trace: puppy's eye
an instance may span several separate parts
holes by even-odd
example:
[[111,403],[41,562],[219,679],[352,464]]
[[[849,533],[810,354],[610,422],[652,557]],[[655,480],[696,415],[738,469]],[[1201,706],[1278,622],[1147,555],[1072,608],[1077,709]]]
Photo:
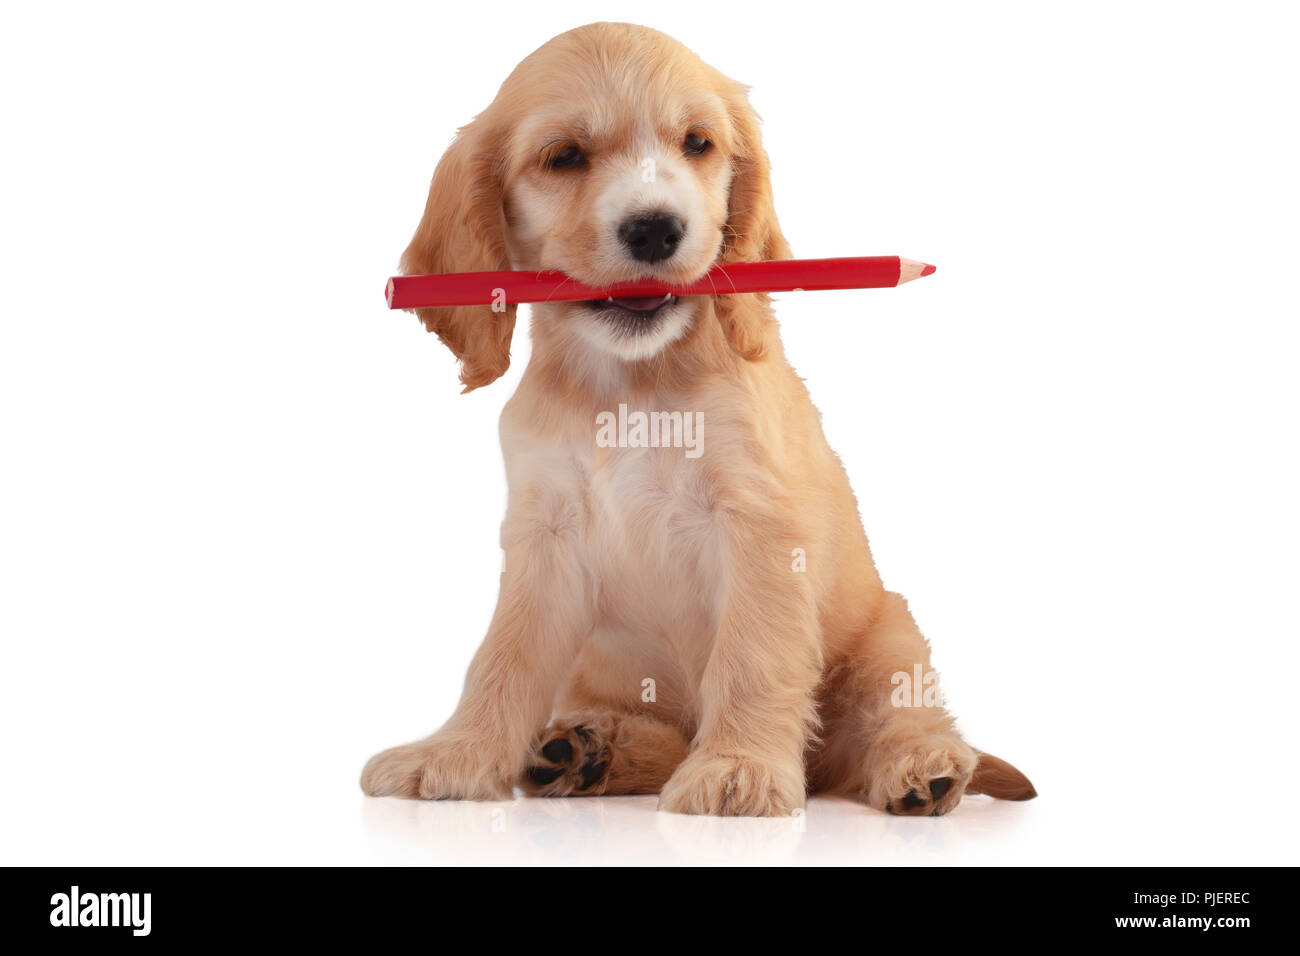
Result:
[[551,156],[547,163],[548,168],[557,170],[577,168],[583,165],[587,161],[578,146],[570,145]]
[[712,147],[712,143],[702,135],[695,133],[691,133],[686,136],[683,144],[683,148],[686,153],[692,155],[703,155]]

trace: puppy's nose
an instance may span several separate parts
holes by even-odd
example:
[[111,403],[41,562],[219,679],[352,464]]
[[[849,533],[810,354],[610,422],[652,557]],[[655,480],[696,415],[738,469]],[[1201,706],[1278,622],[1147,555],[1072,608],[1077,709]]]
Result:
[[685,226],[678,217],[666,214],[645,215],[627,220],[619,227],[618,236],[633,258],[645,262],[653,263],[669,258],[674,254],[684,234]]

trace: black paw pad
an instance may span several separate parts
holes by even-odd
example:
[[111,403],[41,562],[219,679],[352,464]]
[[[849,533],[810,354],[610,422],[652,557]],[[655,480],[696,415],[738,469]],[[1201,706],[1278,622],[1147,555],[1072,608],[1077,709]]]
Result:
[[546,767],[534,766],[529,768],[528,773],[530,780],[539,785],[546,785],[555,781],[563,772],[563,768],[559,767]]
[[542,756],[554,763],[567,764],[573,759],[573,749],[571,744],[567,739],[557,738],[547,743],[541,750]]
[[923,796],[922,798],[914,789],[909,791],[902,799],[901,802],[904,807],[911,808],[917,808],[925,805],[927,801]]
[[943,777],[930,781],[930,792],[934,800],[942,798],[951,788],[952,782],[950,778]]
[[586,790],[603,777],[606,769],[606,763],[603,761],[595,764],[584,763],[579,772],[582,780],[582,785],[577,789]]

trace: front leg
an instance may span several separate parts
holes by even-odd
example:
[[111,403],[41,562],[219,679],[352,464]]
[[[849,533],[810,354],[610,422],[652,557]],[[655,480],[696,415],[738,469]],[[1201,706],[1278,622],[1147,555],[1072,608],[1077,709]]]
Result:
[[505,562],[499,599],[487,636],[471,663],[460,703],[449,721],[429,738],[381,752],[366,763],[361,780],[362,789],[371,796],[391,795],[429,799],[508,799],[522,769],[536,728],[548,720],[554,696],[592,625],[586,571],[579,558],[581,529],[575,508],[567,501],[540,492],[524,496],[519,514],[508,516],[501,531]]
[[665,785],[659,804],[661,810],[679,813],[736,816],[787,816],[804,805],[806,792],[803,753],[816,717],[813,694],[821,672],[820,635],[815,604],[807,575],[791,571],[790,556],[799,539],[774,519],[748,514],[722,515],[720,553],[725,561],[718,630],[702,680],[700,725],[690,753]]

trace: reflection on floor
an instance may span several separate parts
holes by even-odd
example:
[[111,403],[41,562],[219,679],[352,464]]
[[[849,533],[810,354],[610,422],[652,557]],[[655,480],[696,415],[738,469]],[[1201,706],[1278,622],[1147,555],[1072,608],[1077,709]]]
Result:
[[1011,832],[1026,815],[1026,806],[971,795],[948,817],[891,817],[848,799],[813,797],[805,810],[792,817],[773,819],[694,817],[656,812],[656,796],[553,799],[519,799],[502,803],[440,802],[362,798],[362,820],[368,843],[374,847],[377,862],[503,865],[824,864],[858,865],[954,862],[971,852],[982,857],[981,845]]

